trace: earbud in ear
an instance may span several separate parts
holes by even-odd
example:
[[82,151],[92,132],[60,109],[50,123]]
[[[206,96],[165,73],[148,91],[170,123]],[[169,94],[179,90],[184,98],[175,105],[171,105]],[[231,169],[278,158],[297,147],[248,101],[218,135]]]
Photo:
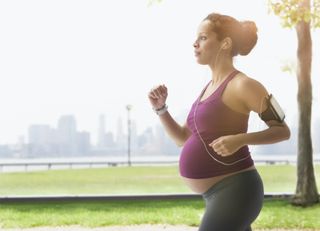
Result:
[[220,48],[221,49],[222,49],[226,48],[227,44],[228,43],[223,43]]

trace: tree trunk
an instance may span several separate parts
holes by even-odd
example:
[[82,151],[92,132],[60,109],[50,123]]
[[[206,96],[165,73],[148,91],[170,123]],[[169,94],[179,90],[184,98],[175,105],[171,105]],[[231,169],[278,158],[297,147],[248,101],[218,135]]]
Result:
[[[298,59],[297,71],[298,89],[298,93],[297,97],[299,114],[298,147],[297,172],[297,182],[295,195],[291,200],[292,205],[307,206],[319,202],[319,197],[316,185],[313,163],[313,153],[311,135],[311,120],[312,98],[311,70],[312,56],[312,43],[310,31],[310,22],[306,22],[302,20],[296,26],[296,31],[298,39],[297,59]],[[306,7],[310,10],[310,0],[304,0],[300,7]]]

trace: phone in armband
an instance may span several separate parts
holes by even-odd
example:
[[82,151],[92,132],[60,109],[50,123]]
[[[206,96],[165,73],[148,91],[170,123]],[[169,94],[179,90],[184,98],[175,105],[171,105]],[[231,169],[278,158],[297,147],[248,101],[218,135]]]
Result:
[[275,98],[271,93],[267,98],[267,104],[268,106],[266,110],[260,114],[259,115],[262,120],[266,122],[267,121],[272,120],[276,120],[279,122],[283,122],[285,118],[285,114],[284,112]]

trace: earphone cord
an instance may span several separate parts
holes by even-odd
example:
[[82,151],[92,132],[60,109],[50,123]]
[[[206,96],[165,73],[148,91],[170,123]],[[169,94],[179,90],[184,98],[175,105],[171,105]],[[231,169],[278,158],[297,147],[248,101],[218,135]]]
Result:
[[230,163],[226,163],[219,160],[214,157],[207,148],[207,147],[204,141],[201,136],[196,124],[196,113],[199,101],[200,101],[200,96],[199,98],[194,111],[194,124],[199,137],[202,142],[204,147],[205,147],[206,151],[209,155],[211,158],[220,163],[224,165],[228,165],[227,166],[236,164],[237,163],[248,158],[249,157],[251,156],[249,154],[248,156],[238,160]]
[[[221,164],[228,166],[233,165],[248,158],[249,157],[251,156],[249,154],[248,156],[238,160],[230,163],[226,163],[215,158],[210,152],[207,148],[207,146],[201,136],[196,124],[196,113],[197,109],[202,93],[201,94],[198,99],[194,112],[194,124],[199,137],[202,142],[204,147],[205,147],[206,151],[212,159],[213,159]],[[217,55],[217,57],[219,53],[221,49],[220,49]],[[215,61],[215,65],[216,63],[217,58]]]

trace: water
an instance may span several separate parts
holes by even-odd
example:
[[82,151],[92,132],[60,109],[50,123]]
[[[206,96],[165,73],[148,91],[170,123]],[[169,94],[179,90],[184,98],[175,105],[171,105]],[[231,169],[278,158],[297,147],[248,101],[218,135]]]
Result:
[[[117,163],[117,166],[127,166],[128,160],[127,156],[109,156],[107,157],[84,157],[62,158],[35,158],[37,159],[16,158],[0,159],[0,172],[12,172],[35,171],[39,171],[48,170],[48,163],[51,163],[50,169],[64,169],[95,168],[108,167],[113,166],[112,163]],[[172,164],[177,165],[179,160],[179,156],[178,155],[174,156],[135,156],[131,157],[131,161],[132,165],[147,165]],[[251,156],[256,164],[264,164],[272,162],[279,163],[284,163],[289,162],[295,164],[297,159],[297,155],[266,155],[256,154]],[[320,163],[320,154],[313,154],[314,163]]]

